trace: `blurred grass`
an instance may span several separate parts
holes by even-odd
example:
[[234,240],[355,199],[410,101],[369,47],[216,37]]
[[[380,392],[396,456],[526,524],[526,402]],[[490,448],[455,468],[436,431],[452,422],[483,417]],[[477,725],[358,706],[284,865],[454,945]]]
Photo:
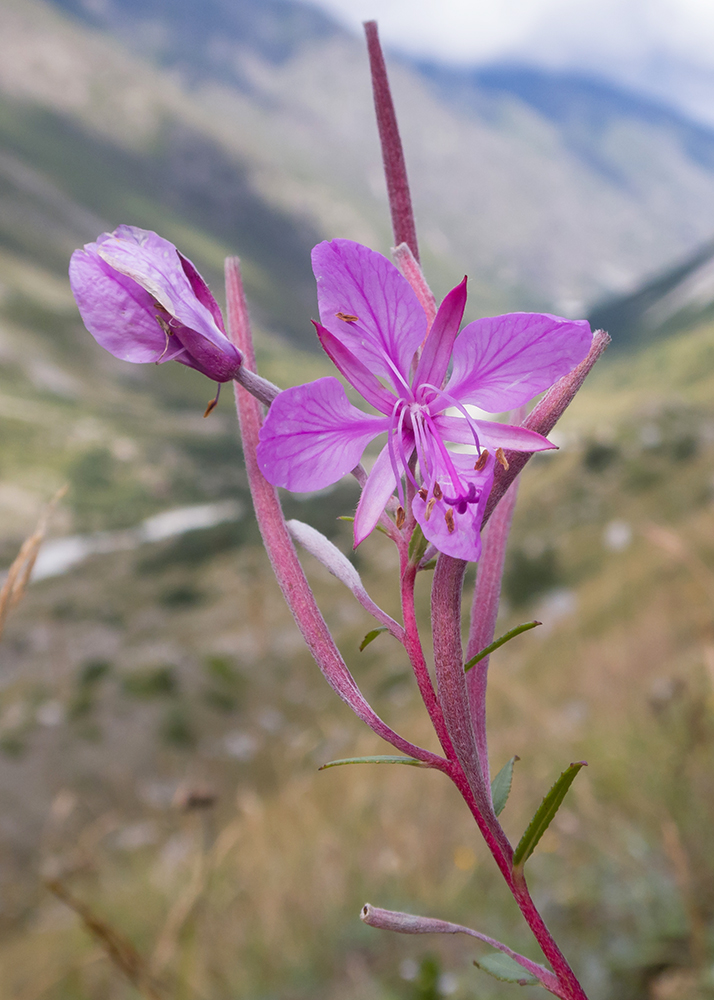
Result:
[[[42,888],[42,877],[57,878],[145,956],[167,997],[327,998],[500,998],[512,989],[472,969],[473,943],[390,936],[363,926],[357,916],[365,901],[470,924],[538,957],[455,792],[441,776],[411,769],[356,767],[316,772],[325,759],[383,750],[328,690],[303,647],[277,592],[250,518],[129,552],[93,558],[63,578],[37,584],[10,622],[0,654],[0,793],[7,805],[0,840],[5,889],[0,913],[0,999],[121,1000],[138,995],[73,913]],[[573,759],[589,760],[529,865],[533,893],[594,1000],[695,1000],[713,995],[714,849],[709,833],[714,819],[714,606],[706,575],[714,569],[713,327],[603,365],[563,423],[563,452],[536,460],[526,472],[514,529],[500,629],[534,616],[546,623],[493,655],[489,709],[493,768],[518,753],[513,792],[502,819],[515,840],[554,778]],[[168,504],[246,493],[230,420],[205,433],[186,399],[186,421],[168,419],[141,382],[117,387],[100,414],[110,439],[87,431],[52,459],[56,472],[75,476],[65,531],[132,522]],[[306,558],[307,569],[355,676],[380,713],[412,739],[434,746],[403,657],[388,635],[356,652],[371,622],[326,572]],[[290,514],[316,525],[349,552],[349,532],[335,518],[354,509],[355,490],[343,488],[287,501]],[[0,448],[7,475],[44,468],[53,437],[20,420]],[[369,590],[390,613],[396,613],[393,557],[381,535],[364,543],[356,557]],[[311,366],[264,341],[268,372],[278,381],[299,380]],[[191,788],[210,788],[218,803],[204,811],[184,813],[179,804]],[[673,554],[652,541],[649,523],[666,526],[676,539]],[[83,402],[64,403],[70,429],[89,419]],[[419,585],[420,613],[428,622],[428,573]],[[175,367],[161,379],[191,377]],[[197,399],[206,386],[185,382]],[[51,433],[71,442],[59,424]]]

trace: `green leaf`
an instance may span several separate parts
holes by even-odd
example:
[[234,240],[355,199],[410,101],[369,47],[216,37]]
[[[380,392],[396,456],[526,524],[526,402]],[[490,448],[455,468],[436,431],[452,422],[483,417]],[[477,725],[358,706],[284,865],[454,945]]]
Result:
[[362,651],[382,633],[388,631],[388,629],[385,625],[374,629],[367,633],[363,639],[358,650]]
[[421,567],[423,571],[434,570],[436,566],[436,559],[432,559]]
[[417,524],[414,529],[408,547],[409,560],[412,565],[418,565],[425,553],[429,543],[424,535],[420,525]]
[[505,807],[511,789],[514,765],[516,761],[521,759],[515,754],[503,767],[491,782],[491,789],[494,809],[496,816],[499,816]]
[[371,756],[342,759],[331,761],[321,766],[318,770],[323,770],[332,767],[351,764],[370,763],[389,763],[404,764],[419,767],[429,767],[429,765],[415,758],[399,755],[378,755],[376,756]]
[[532,854],[537,844],[556,814],[577,774],[587,762],[581,761],[572,764],[563,772],[544,798],[514,852],[513,861],[514,868],[522,868],[526,861]]
[[531,621],[515,627],[497,639],[478,653],[464,665],[464,671],[467,672],[481,660],[488,656],[497,649],[513,638],[522,633],[543,624],[538,621]]
[[[344,515],[339,517],[336,519],[343,521],[351,523],[355,521],[355,517],[353,516]],[[375,529],[388,536],[388,533],[381,525],[377,524]]]
[[484,956],[473,964],[499,981],[514,983],[521,985],[529,985],[538,984],[539,980],[520,965],[508,955],[501,953],[495,953]]

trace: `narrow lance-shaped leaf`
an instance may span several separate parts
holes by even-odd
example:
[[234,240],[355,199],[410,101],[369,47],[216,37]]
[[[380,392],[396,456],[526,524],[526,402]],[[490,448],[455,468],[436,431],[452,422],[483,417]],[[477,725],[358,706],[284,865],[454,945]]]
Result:
[[[557,978],[550,970],[520,954],[499,941],[468,927],[437,919],[396,911],[385,910],[366,903],[361,912],[362,921],[372,927],[404,934],[464,934],[475,938],[497,950],[501,956],[489,955],[475,963],[502,980],[526,984],[538,982],[556,996],[563,997]],[[509,964],[503,965],[493,962],[498,957],[509,958]]]
[[357,757],[331,761],[322,765],[318,770],[322,770],[333,767],[351,764],[370,763],[388,763],[403,764],[420,767],[429,765],[424,763],[418,759],[399,755],[377,755],[373,756]]
[[474,965],[499,981],[513,983],[520,985],[534,985],[539,983],[538,979],[524,970],[517,962],[505,954],[494,953],[474,961]]
[[515,637],[542,624],[541,622],[534,620],[515,627],[497,639],[474,656],[464,666],[464,671],[467,672],[480,661],[489,656],[497,649]]
[[511,790],[514,764],[521,759],[515,754],[503,767],[494,778],[491,783],[491,788],[494,811],[498,817],[505,807]]
[[343,553],[327,538],[313,527],[293,518],[285,524],[293,537],[351,591],[363,607],[374,617],[381,621],[388,630],[399,639],[403,635],[403,629],[370,598],[355,567]]
[[412,565],[418,565],[426,552],[429,543],[423,533],[421,527],[417,524],[414,529],[408,547],[409,560]]
[[533,852],[537,844],[556,814],[577,774],[587,762],[581,761],[570,765],[560,776],[544,798],[516,848],[513,857],[513,868],[522,868]]
[[362,651],[380,635],[388,630],[386,626],[382,626],[374,629],[367,633],[359,646],[359,650]]
[[[338,520],[350,523],[354,523],[355,519],[354,515],[344,515],[337,517],[337,521]],[[388,536],[388,532],[380,525],[378,523],[374,529]]]

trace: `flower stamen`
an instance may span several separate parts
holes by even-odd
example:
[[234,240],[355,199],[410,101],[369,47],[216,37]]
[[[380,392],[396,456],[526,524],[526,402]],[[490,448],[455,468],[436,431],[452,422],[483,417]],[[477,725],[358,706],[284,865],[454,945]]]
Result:
[[486,464],[489,456],[489,450],[483,449],[476,462],[474,466],[474,471],[482,471]]

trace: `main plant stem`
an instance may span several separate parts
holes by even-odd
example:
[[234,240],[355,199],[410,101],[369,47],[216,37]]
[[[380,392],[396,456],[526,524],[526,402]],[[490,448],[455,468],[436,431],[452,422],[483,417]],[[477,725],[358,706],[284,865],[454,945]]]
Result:
[[490,790],[486,790],[472,723],[464,672],[461,642],[461,604],[465,563],[442,554],[438,558],[432,591],[432,622],[435,660],[440,702],[445,708],[445,719],[456,750],[459,765],[453,767],[451,776],[471,811],[488,846],[517,904],[569,1000],[587,1000],[586,995],[539,913],[529,893],[522,870],[515,870],[512,863],[513,850],[492,808]]

